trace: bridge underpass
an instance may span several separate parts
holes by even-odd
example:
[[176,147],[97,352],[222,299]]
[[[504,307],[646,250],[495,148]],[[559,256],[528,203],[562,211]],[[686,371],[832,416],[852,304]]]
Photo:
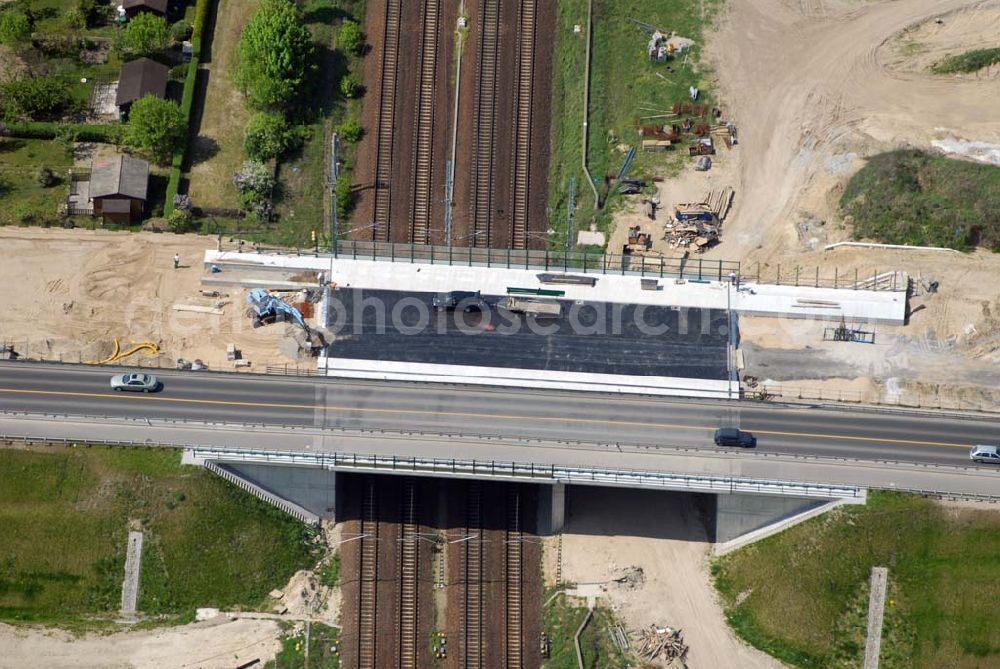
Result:
[[742,538],[763,536],[768,528],[785,525],[789,520],[810,517],[816,510],[844,503],[864,504],[867,490],[859,487],[819,484],[801,484],[726,476],[699,476],[575,467],[563,467],[448,461],[420,461],[400,458],[332,457],[323,454],[258,452],[195,447],[184,450],[185,463],[205,466],[237,485],[309,523],[340,519],[344,505],[344,476],[375,473],[384,476],[446,480],[491,480],[534,484],[538,490],[538,532],[543,535],[559,534],[566,520],[567,493],[599,497],[609,494],[609,488],[638,488],[668,493],[685,492],[704,496],[704,506],[711,517],[709,538],[716,544],[728,544]]

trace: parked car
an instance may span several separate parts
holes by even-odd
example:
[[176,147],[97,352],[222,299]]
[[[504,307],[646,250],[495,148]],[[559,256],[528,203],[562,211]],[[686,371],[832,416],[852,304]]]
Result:
[[150,393],[156,390],[160,387],[160,383],[156,376],[142,373],[128,373],[120,375],[116,375],[111,378],[110,385],[113,391],[130,391]]
[[1000,464],[1000,447],[993,445],[975,445],[970,452],[970,458],[973,462],[980,463],[985,463]]
[[475,310],[480,308],[482,298],[479,291],[452,291],[446,292],[436,293],[432,300],[434,308],[439,311],[448,310],[454,310],[461,302],[465,301],[464,308],[466,312]]
[[752,448],[756,446],[757,441],[755,437],[752,433],[734,428],[718,428],[714,435],[714,441],[717,446],[731,447]]

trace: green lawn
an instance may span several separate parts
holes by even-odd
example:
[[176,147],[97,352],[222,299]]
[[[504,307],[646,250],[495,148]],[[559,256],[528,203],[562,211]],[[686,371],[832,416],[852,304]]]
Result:
[[907,669],[983,669],[1000,666],[1000,630],[995,623],[1000,604],[1000,511],[945,508],[923,498],[894,493],[870,493],[868,506],[839,510],[810,521],[717,560],[713,566],[717,586],[727,605],[727,618],[738,634],[751,644],[791,664],[803,667],[860,667],[864,650],[869,572],[872,566],[888,566],[889,584],[881,659],[881,667]]
[[283,585],[296,570],[306,567],[313,559],[305,526],[200,468],[180,466],[180,451],[160,449],[130,449],[53,447],[25,450],[0,449],[0,620],[71,624],[112,618],[119,607],[128,523],[141,524],[145,534],[138,610],[147,614],[189,614],[198,606],[255,608],[263,603],[269,590]]
[[978,245],[1000,250],[1000,167],[936,155],[913,149],[904,149],[873,156],[862,169],[851,178],[841,198],[842,212],[853,217],[855,239],[868,238],[885,243],[939,246],[967,250]]
[[[0,224],[5,225],[31,223],[42,224],[56,222],[59,208],[65,202],[67,170],[72,166],[72,161],[58,143],[48,140],[0,138],[0,194],[5,204],[0,209]],[[60,180],[55,185],[45,188],[36,181],[35,175],[37,168],[43,165],[48,166]]]
[[273,660],[264,665],[264,669],[296,669],[308,666],[312,669],[336,669],[340,668],[339,653],[335,650],[339,645],[340,629],[320,624],[312,624],[309,629],[308,640],[309,662],[306,666],[306,631],[304,625],[286,626],[281,649]]
[[[575,652],[574,637],[587,612],[587,607],[579,604],[577,600],[560,595],[545,606],[542,613],[542,625],[550,640],[550,656],[542,665],[547,669],[576,669],[578,665]],[[627,659],[614,646],[607,632],[608,626],[615,622],[611,612],[599,606],[581,636],[581,649],[585,667],[596,669],[611,669],[630,666]],[[546,599],[550,596],[553,590],[549,589],[546,593]]]
[[[634,128],[634,117],[659,114],[639,107],[669,111],[674,102],[688,101],[688,87],[693,85],[701,89],[700,103],[712,105],[713,100],[707,86],[710,73],[698,65],[703,27],[713,17],[717,3],[692,0],[594,0],[589,120],[589,169],[603,195],[602,183],[605,175],[616,174],[626,155],[616,147],[621,144],[638,146],[640,140]],[[560,232],[552,236],[560,244],[565,242],[567,177],[576,178],[576,230],[585,229],[593,215],[593,195],[581,168],[582,117],[586,40],[587,0],[559,0],[557,33],[553,70],[553,115],[549,205],[551,226]],[[686,54],[664,64],[648,60],[645,47],[651,33],[631,20],[636,18],[665,32],[673,31],[697,42]],[[629,175],[667,174],[683,165],[686,153],[675,151],[658,154],[637,154]],[[601,229],[606,230],[611,218],[606,211],[597,219]],[[663,118],[642,121],[651,124],[677,120]],[[579,35],[573,31],[576,25],[582,27]]]

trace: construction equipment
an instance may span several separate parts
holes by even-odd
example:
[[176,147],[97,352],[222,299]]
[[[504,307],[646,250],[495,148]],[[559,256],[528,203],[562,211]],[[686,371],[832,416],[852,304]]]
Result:
[[272,323],[289,321],[294,322],[308,332],[309,329],[300,311],[283,300],[262,289],[254,288],[247,295],[246,302],[250,307],[245,314],[252,319],[253,328],[258,328]]

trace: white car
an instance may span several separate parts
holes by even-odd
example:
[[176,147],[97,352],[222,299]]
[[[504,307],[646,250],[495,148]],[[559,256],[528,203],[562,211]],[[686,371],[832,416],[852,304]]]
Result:
[[149,393],[159,389],[159,381],[155,376],[141,373],[127,373],[122,375],[116,375],[111,378],[110,385],[111,389],[117,391],[132,391]]
[[1000,465],[1000,447],[991,445],[975,445],[970,452],[970,458],[973,462],[980,463],[990,463]]

